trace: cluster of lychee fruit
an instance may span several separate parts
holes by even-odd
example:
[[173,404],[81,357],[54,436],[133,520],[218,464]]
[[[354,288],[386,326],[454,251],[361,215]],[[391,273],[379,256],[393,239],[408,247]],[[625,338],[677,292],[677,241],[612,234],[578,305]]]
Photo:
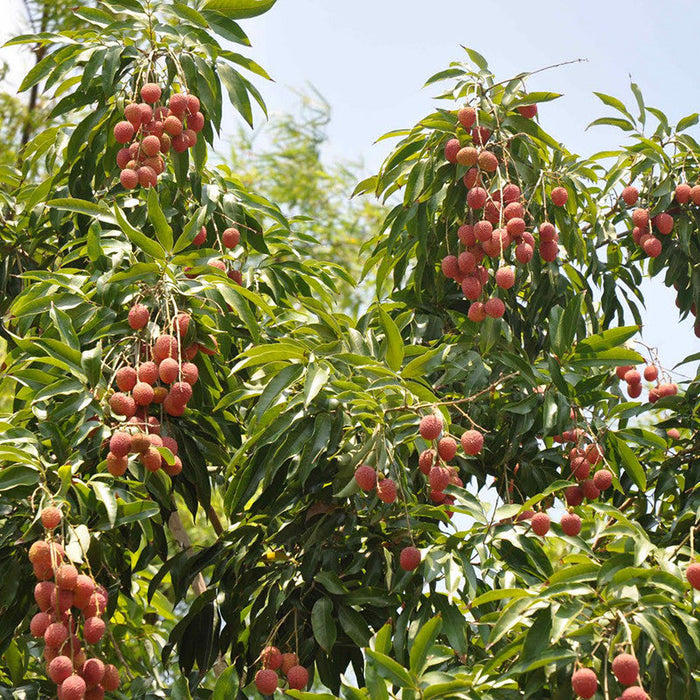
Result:
[[124,111],[125,119],[114,126],[114,136],[117,142],[125,146],[117,153],[117,164],[121,170],[120,179],[122,186],[127,189],[155,186],[165,167],[164,156],[172,149],[180,154],[197,143],[197,135],[204,126],[205,120],[200,108],[200,100],[193,94],[173,93],[166,106],[155,106],[161,101],[162,89],[155,83],[145,83],[140,92],[142,102],[126,104]]
[[657,381],[656,385],[649,390],[648,401],[653,404],[660,398],[677,394],[678,390],[678,386],[674,383],[668,382],[662,383],[658,381],[659,374],[658,369],[655,365],[649,364],[644,369],[642,374],[632,365],[619,366],[615,370],[617,377],[627,383],[627,393],[630,398],[638,398],[642,392],[642,376],[647,381],[652,382]]
[[298,655],[294,652],[282,653],[277,647],[267,646],[261,653],[260,658],[263,668],[257,671],[254,682],[258,691],[264,695],[273,695],[278,688],[280,684],[278,671],[286,677],[286,684],[290,690],[302,690],[308,685],[308,672],[305,667],[299,665]]
[[91,576],[82,573],[66,559],[64,550],[53,534],[63,521],[61,511],[53,505],[42,509],[41,520],[47,532],[47,539],[35,541],[28,552],[38,582],[34,590],[34,596],[40,611],[33,616],[30,625],[30,634],[45,641],[44,655],[49,678],[57,684],[57,697],[61,700],[101,700],[107,691],[116,690],[119,685],[119,674],[116,667],[86,653],[79,636],[82,630],[82,641],[89,645],[99,644],[107,626],[101,616],[107,608],[108,596],[106,589],[98,585]]
[[[636,207],[631,215],[633,226],[632,236],[635,243],[650,257],[654,258],[659,256],[662,250],[661,239],[654,235],[655,233],[666,236],[672,233],[674,225],[674,218],[667,212],[662,212],[652,216],[648,208]],[[630,184],[622,190],[621,197],[622,201],[629,207],[636,205],[639,198],[639,190]]]
[[[626,653],[620,653],[614,657],[611,666],[612,671],[619,684],[626,687],[621,696],[616,700],[649,700],[649,696],[638,683],[640,667],[638,662],[634,655]],[[597,693],[598,679],[594,670],[590,668],[580,668],[573,673],[571,681],[573,691],[579,697],[587,699],[591,698]]]
[[[462,224],[457,231],[459,252],[443,257],[441,268],[444,275],[460,284],[465,297],[472,302],[467,313],[471,321],[480,322],[488,317],[501,318],[505,312],[505,303],[496,295],[480,300],[490,279],[490,272],[482,263],[486,257],[499,261],[493,277],[496,287],[505,290],[512,288],[516,281],[516,268],[506,260],[510,247],[514,244],[514,260],[524,265],[529,263],[537,246],[542,261],[553,262],[557,257],[559,236],[553,224],[547,221],[539,225],[539,244],[528,227],[525,203],[520,187],[512,182],[501,183],[501,177],[494,177],[501,165],[497,155],[486,147],[491,135],[490,129],[477,124],[477,110],[471,106],[459,109],[458,120],[467,133],[466,146],[457,137],[448,140],[444,148],[445,157],[450,162],[468,168],[462,177],[467,190],[467,201],[471,222]],[[568,199],[567,188],[556,186],[551,189],[550,196],[553,206],[564,207]],[[535,110],[527,110],[526,115],[536,114],[536,105]]]

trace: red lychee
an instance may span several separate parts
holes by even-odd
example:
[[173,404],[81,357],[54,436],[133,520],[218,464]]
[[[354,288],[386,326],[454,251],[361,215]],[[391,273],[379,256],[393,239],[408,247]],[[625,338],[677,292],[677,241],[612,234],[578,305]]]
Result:
[[130,327],[134,330],[139,330],[143,328],[147,325],[150,316],[149,311],[143,304],[135,303],[128,312],[128,322]]
[[138,168],[137,172],[139,183],[142,187],[153,187],[157,184],[158,178],[157,174],[154,169],[149,166],[143,166]]
[[443,258],[441,262],[441,269],[443,273],[446,277],[454,280],[459,273],[459,269],[458,260],[456,256],[452,255],[448,255]]
[[61,700],[84,700],[86,689],[86,682],[79,675],[72,675],[61,684],[60,693]]
[[281,673],[287,675],[289,671],[292,667],[297,666],[299,662],[297,654],[292,652],[282,653],[282,663],[280,669]]
[[576,536],[580,533],[582,524],[581,518],[577,515],[573,513],[567,513],[561,517],[561,527],[564,534],[568,536]]
[[159,375],[161,381],[167,384],[170,384],[176,380],[180,370],[180,366],[177,360],[173,358],[165,358],[160,363],[158,367]]
[[457,451],[457,443],[452,437],[444,437],[438,441],[438,454],[444,461],[448,462],[455,458]]
[[449,470],[441,466],[434,466],[429,470],[428,478],[431,489],[435,492],[441,492],[446,488],[450,481],[450,474]]
[[397,488],[395,482],[390,478],[384,478],[377,483],[377,493],[380,500],[389,504],[394,502],[397,497]]
[[493,318],[502,318],[505,312],[505,304],[500,298],[496,297],[492,297],[486,301],[484,305],[484,309],[487,315]]
[[423,439],[427,441],[431,441],[437,439],[441,434],[443,427],[443,421],[441,416],[437,413],[433,413],[422,418],[419,425],[419,431]]
[[155,83],[145,83],[141,89],[140,93],[142,100],[146,103],[153,104],[159,101],[162,91],[159,85]]
[[162,461],[162,457],[156,448],[152,446],[145,451],[139,454],[139,458],[146,469],[151,472],[159,471]]
[[467,204],[472,209],[479,209],[483,208],[487,200],[487,193],[485,189],[477,186],[470,189],[467,194]]
[[46,530],[53,530],[60,525],[62,518],[60,510],[54,506],[48,506],[41,511],[41,518],[42,524]]
[[505,266],[498,268],[495,274],[496,285],[503,289],[509,289],[513,287],[515,283],[515,270],[510,266]]
[[647,365],[644,370],[643,374],[645,379],[648,381],[655,381],[658,376],[658,370],[656,366],[652,365]]
[[157,382],[159,375],[158,365],[152,361],[146,361],[139,366],[137,373],[137,377],[140,382],[153,386]]
[[649,226],[649,210],[641,208],[638,208],[633,211],[632,218],[633,224],[643,230],[643,231],[647,231]]
[[124,457],[131,451],[132,443],[132,439],[130,434],[123,431],[117,431],[110,437],[109,446],[111,453],[118,457]]
[[517,107],[517,111],[525,118],[533,118],[537,115],[538,109],[537,105],[533,104],[534,105],[522,105]]
[[49,663],[48,674],[52,681],[57,684],[61,684],[66,679],[73,674],[73,664],[71,660],[68,656],[58,655]]
[[222,234],[222,243],[225,247],[230,249],[234,248],[239,244],[241,236],[240,231],[236,228],[232,227],[224,230]]
[[593,482],[596,488],[601,492],[607,490],[612,485],[613,477],[612,473],[606,469],[601,469],[596,471],[593,477]]
[[140,406],[148,406],[153,402],[154,394],[154,390],[152,386],[145,382],[138,382],[135,386],[132,393],[135,403]]
[[461,165],[466,167],[470,167],[476,164],[479,156],[477,149],[473,147],[469,146],[460,149],[457,153],[456,158],[456,162]]
[[621,196],[624,202],[629,206],[634,205],[637,201],[639,196],[639,192],[637,188],[633,186],[628,186],[623,189]]
[[595,484],[594,479],[588,478],[582,481],[581,486],[584,495],[586,499],[590,500],[594,500],[600,496],[600,490]]
[[105,666],[105,670],[101,686],[107,691],[113,691],[118,688],[120,680],[117,668],[113,664],[108,664]]
[[454,138],[447,141],[444,148],[444,153],[445,157],[449,162],[453,163],[457,163],[457,154],[461,147],[459,140]]
[[565,488],[565,497],[567,505],[574,507],[580,505],[583,501],[584,497],[583,490],[579,485],[575,485]]
[[165,334],[158,337],[153,349],[153,356],[155,361],[159,362],[167,358],[177,358],[178,354],[178,342],[176,337],[168,334]]
[[420,471],[427,476],[435,462],[435,458],[436,454],[434,450],[430,449],[427,449],[420,453],[418,463]]
[[421,564],[421,553],[419,549],[413,546],[408,546],[403,548],[400,554],[400,566],[405,571],[413,571]]
[[364,491],[369,492],[375,488],[377,479],[376,471],[371,467],[367,465],[360,465],[355,472],[355,479],[359,487]]
[[691,187],[687,184],[683,183],[678,185],[675,189],[675,197],[676,201],[680,204],[685,204],[689,202],[691,198]]
[[114,476],[121,476],[126,472],[128,465],[128,457],[118,457],[109,452],[106,459],[106,465],[110,474]]
[[550,518],[546,513],[538,512],[531,518],[531,528],[534,533],[539,536],[544,536],[550,530]]
[[303,690],[306,686],[308,682],[308,672],[303,666],[298,665],[291,668],[287,674],[287,678],[290,689]]
[[662,250],[662,246],[661,241],[657,238],[653,236],[649,236],[642,244],[643,251],[650,257],[655,258],[661,254]]
[[47,646],[54,647],[61,647],[68,637],[68,629],[63,623],[55,622],[50,624],[46,630],[44,636],[44,640]]
[[674,224],[674,220],[672,216],[666,212],[662,212],[656,216],[654,222],[656,227],[660,234],[664,235],[668,235],[672,232]]
[[686,570],[686,578],[690,585],[696,590],[700,590],[700,563],[695,562],[690,564]]
[[96,686],[101,682],[104,675],[105,665],[99,658],[89,658],[81,665],[80,674],[83,678],[88,686]]
[[614,675],[621,684],[626,686],[630,686],[636,683],[639,673],[639,664],[637,660],[633,655],[625,653],[620,653],[613,659],[611,668]]
[[468,312],[468,317],[470,321],[477,322],[481,322],[487,318],[487,315],[483,303],[478,301],[474,301],[470,306]]
[[472,107],[465,107],[460,109],[459,110],[457,116],[460,123],[465,130],[469,131],[473,126],[475,122],[476,118],[476,110]]
[[544,241],[539,244],[539,252],[542,259],[546,262],[554,262],[557,257],[559,249],[558,245],[553,241],[548,242]]
[[[477,162],[480,169],[486,172],[495,172],[498,167],[498,158],[492,152],[484,150],[479,154]],[[469,163],[466,165],[473,165],[473,163]]]
[[126,168],[121,171],[120,176],[120,182],[123,187],[128,190],[135,189],[139,183],[139,179],[138,174],[134,169]]
[[121,144],[125,144],[130,141],[134,134],[134,126],[128,121],[121,121],[116,124],[113,131],[116,141]]
[[78,574],[76,567],[70,564],[61,564],[56,571],[55,578],[57,586],[66,590],[73,590],[76,586]]
[[137,381],[137,374],[135,368],[126,365],[118,370],[115,376],[115,380],[118,387],[121,392],[128,392],[132,390]]
[[641,382],[641,374],[635,369],[630,369],[625,373],[624,380],[629,384],[637,384]]
[[520,263],[525,264],[529,263],[533,256],[534,252],[533,247],[527,243],[523,242],[518,245],[515,252],[516,258]]
[[282,664],[282,655],[279,649],[274,646],[267,646],[261,651],[260,657],[263,667],[275,670],[279,669]]
[[51,616],[45,612],[39,612],[33,616],[30,622],[30,632],[35,638],[43,637],[48,627],[51,623]]
[[98,643],[104,634],[106,627],[105,622],[99,617],[94,616],[86,618],[83,629],[83,634],[85,641],[89,644],[94,644]]
[[621,700],[649,700],[649,697],[642,687],[638,686],[630,686],[622,693]]
[[598,683],[596,673],[591,669],[583,668],[576,671],[572,676],[571,682],[573,691],[580,697],[588,699],[594,696],[597,690]]
[[483,448],[484,440],[483,434],[477,430],[471,429],[464,432],[461,437],[460,440],[462,447],[467,455],[473,456],[479,454]]
[[258,691],[264,695],[272,695],[276,690],[278,686],[278,677],[276,672],[271,669],[260,669],[255,676],[255,684]]
[[567,203],[568,198],[568,194],[567,190],[563,187],[559,186],[552,189],[551,193],[551,197],[553,204],[557,206],[562,207]]

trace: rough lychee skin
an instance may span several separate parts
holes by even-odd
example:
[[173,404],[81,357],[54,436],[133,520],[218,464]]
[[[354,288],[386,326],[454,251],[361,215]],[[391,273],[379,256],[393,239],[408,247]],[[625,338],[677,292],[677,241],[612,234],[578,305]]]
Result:
[[384,478],[377,483],[377,493],[380,500],[388,504],[393,503],[397,497],[397,488],[395,482],[390,478]]
[[62,623],[55,622],[49,625],[44,635],[44,640],[47,646],[54,647],[60,647],[65,642],[68,637],[68,628]]
[[173,438],[169,436],[165,436],[162,438],[163,442],[163,446],[169,449],[173,455],[177,455],[178,451],[178,445],[177,441]]
[[565,205],[568,199],[568,194],[567,190],[563,187],[554,187],[551,192],[551,198],[554,205],[561,207]]
[[68,656],[58,655],[50,663],[48,669],[48,674],[52,681],[57,684],[61,684],[66,679],[73,674],[73,665],[71,660]]
[[641,374],[635,369],[631,369],[626,372],[624,376],[624,380],[629,384],[637,384],[641,382]]
[[203,128],[205,123],[205,119],[202,112],[198,111],[188,117],[187,122],[188,129],[190,129],[196,133],[200,132]]
[[168,104],[168,109],[175,114],[182,115],[187,109],[188,104],[186,95],[182,93],[174,93],[170,98]]
[[613,659],[611,668],[614,675],[621,684],[626,686],[630,686],[636,683],[639,673],[639,664],[635,657],[630,654],[624,653],[618,655]]
[[178,117],[174,115],[169,115],[163,122],[163,126],[164,130],[169,136],[174,137],[181,135],[183,130],[183,126],[181,121]]
[[41,518],[42,524],[46,530],[53,530],[60,525],[62,517],[60,510],[54,506],[48,506],[41,511]]
[[445,276],[451,279],[455,279],[459,273],[458,260],[456,256],[452,255],[448,255],[443,258],[441,262],[441,270]]
[[550,242],[555,240],[556,234],[556,230],[554,226],[549,222],[544,222],[539,226],[539,230],[540,240],[544,242]]
[[154,359],[157,363],[167,358],[177,358],[178,350],[178,345],[177,338],[168,334],[160,335],[154,344],[153,353]]
[[355,479],[359,487],[364,491],[368,492],[374,489],[376,485],[376,478],[377,480],[376,472],[373,468],[367,465],[360,465],[355,472]]
[[138,382],[135,386],[132,393],[135,403],[139,406],[148,406],[153,402],[154,394],[154,390],[152,386],[145,382]]
[[647,231],[649,226],[649,210],[641,208],[636,208],[632,214],[632,221],[634,225],[638,227],[644,231]]
[[480,453],[483,447],[484,441],[483,435],[477,430],[472,429],[464,432],[461,437],[460,440],[462,447],[467,455],[474,456]]
[[43,637],[48,627],[51,623],[51,616],[45,612],[39,612],[33,616],[30,622],[30,633],[37,638]]
[[680,204],[685,204],[689,202],[691,198],[691,187],[684,182],[676,187],[675,192],[675,197],[676,201]]
[[666,433],[668,438],[672,440],[677,440],[681,438],[680,431],[676,428],[672,428],[666,431]]
[[447,462],[451,461],[456,456],[457,450],[457,443],[452,437],[443,437],[438,444],[438,453],[443,460]]
[[480,187],[472,187],[467,194],[467,204],[472,209],[479,209],[483,208],[487,200],[487,194],[486,190]]
[[686,578],[689,584],[696,590],[700,590],[700,563],[696,562],[690,564],[686,570]]
[[145,83],[141,89],[140,94],[143,101],[150,104],[153,104],[159,101],[162,91],[159,85],[154,83]]
[[158,471],[161,467],[162,459],[161,455],[155,447],[149,447],[146,451],[140,454],[140,459],[145,468],[149,471],[152,472]]
[[582,524],[581,519],[579,516],[573,513],[567,513],[561,517],[561,525],[563,533],[568,536],[576,536],[580,533]]
[[469,131],[473,126],[476,120],[476,110],[472,107],[466,107],[459,109],[457,116],[460,123],[465,130]]
[[606,469],[601,469],[594,473],[593,482],[596,488],[601,492],[607,490],[612,485],[613,477],[612,473]]
[[134,189],[139,185],[139,180],[138,173],[134,170],[130,168],[126,168],[121,171],[120,176],[120,182],[123,187],[128,190]]
[[291,668],[287,674],[287,678],[290,689],[302,690],[308,685],[308,671],[303,667],[298,665]]
[[515,272],[513,268],[509,266],[505,266],[498,269],[495,274],[495,281],[498,286],[503,289],[509,289],[513,287],[515,283]]
[[262,651],[260,655],[261,662],[264,668],[272,669],[276,671],[281,667],[283,659],[280,650],[274,646],[267,646]]
[[83,700],[103,700],[105,695],[105,691],[101,685],[99,685],[87,689]]
[[240,232],[237,228],[231,227],[224,230],[222,234],[222,243],[225,247],[230,249],[235,248],[239,243],[241,237]]
[[104,675],[105,665],[99,658],[88,658],[81,666],[80,673],[88,686],[93,686],[97,685],[101,682]]
[[54,582],[45,581],[37,583],[34,589],[34,597],[40,610],[46,612],[51,606],[51,600],[55,586]]
[[633,186],[628,186],[623,189],[621,197],[627,206],[633,206],[637,201],[639,196],[639,192],[637,188]]
[[621,700],[649,700],[649,697],[642,687],[638,686],[631,686],[626,689],[621,696]]
[[500,298],[496,297],[492,297],[487,300],[484,305],[484,309],[487,315],[492,318],[502,318],[505,312],[505,304]]
[[121,121],[116,124],[113,131],[116,141],[121,144],[127,144],[134,135],[134,126],[128,121]]
[[61,684],[61,700],[83,700],[86,690],[86,682],[79,675],[72,675]]
[[533,256],[534,252],[533,247],[528,244],[524,242],[518,245],[515,252],[516,258],[520,263],[525,264],[529,263]]
[[479,154],[477,162],[480,169],[486,172],[495,172],[498,167],[498,158],[492,152],[488,151],[483,151]]
[[130,308],[128,315],[128,323],[133,330],[139,330],[146,326],[149,320],[149,310],[144,305],[137,303]]
[[124,457],[131,451],[132,443],[132,439],[130,434],[123,431],[116,431],[111,437],[109,443],[109,448],[112,453],[113,454],[118,457]]
[[109,452],[106,459],[106,465],[110,474],[114,476],[121,476],[126,472],[128,465],[128,457],[118,457]]
[[550,530],[550,518],[546,513],[538,512],[532,517],[531,522],[532,531],[539,536],[544,536]]
[[662,250],[662,246],[661,241],[657,238],[653,236],[648,236],[641,245],[644,251],[649,257],[656,258],[661,254]]
[[128,366],[126,366],[119,369],[115,375],[115,379],[117,386],[121,392],[128,392],[132,390],[137,381],[137,374],[135,368]]
[[178,153],[182,153],[188,149],[190,145],[189,138],[183,133],[172,138],[172,148]]
[[541,258],[546,262],[554,262],[557,257],[559,249],[557,244],[553,241],[545,241],[540,243],[538,248]]
[[571,682],[573,691],[579,696],[587,699],[593,697],[596,692],[598,684],[596,673],[591,669],[583,668],[576,671],[572,676]]
[[136,411],[136,405],[133,398],[121,392],[116,392],[109,398],[109,406],[113,413],[130,418],[134,416]]
[[435,462],[435,451],[431,449],[426,449],[420,453],[418,463],[420,471],[427,476]]
[[153,386],[159,378],[158,366],[155,362],[147,361],[140,365],[137,374],[138,380]]
[[[638,384],[628,384],[627,390],[629,398],[636,398],[640,396],[642,392],[642,388],[641,384],[637,383]],[[652,397],[652,393],[656,390],[652,389],[649,395],[649,399],[653,404],[654,400]]]
[[461,147],[459,140],[454,138],[447,141],[444,148],[444,153],[445,157],[449,162],[457,164],[457,154]]
[[74,606],[81,609],[88,605],[91,597],[95,591],[95,583],[90,577],[84,574],[79,574],[77,578],[76,585],[74,589]]
[[299,664],[298,655],[292,652],[282,653],[282,663],[280,669],[281,673],[282,673],[286,676],[291,668]]
[[255,676],[255,684],[258,691],[264,695],[270,695],[274,693],[278,686],[278,677],[276,672],[271,669],[260,669]]
[[441,492],[446,488],[450,481],[450,474],[449,470],[441,466],[433,466],[430,470],[428,478],[432,491],[437,492]]
[[594,500],[599,497],[600,493],[600,489],[595,485],[594,479],[588,478],[582,481],[581,485],[585,498],[589,500]]
[[474,301],[470,306],[468,312],[468,316],[469,320],[473,321],[478,323],[484,321],[487,317],[484,307],[483,303],[478,301]]
[[105,666],[105,670],[101,686],[107,691],[113,691],[117,689],[119,685],[119,673],[116,667],[110,663]]
[[90,644],[94,644],[98,643],[104,634],[106,627],[105,622],[99,617],[93,616],[87,618],[84,623],[83,634],[85,641]]
[[470,167],[476,164],[479,157],[479,154],[476,148],[468,146],[460,149],[457,154],[456,159],[457,163],[466,167]]
[[160,380],[167,384],[171,384],[177,379],[180,369],[180,367],[176,359],[172,358],[165,358],[160,363],[158,368]]
[[656,216],[654,222],[656,227],[660,234],[664,235],[668,235],[672,232],[674,224],[674,220],[672,216],[666,212],[662,212]]
[[430,414],[422,418],[419,425],[419,431],[422,438],[427,441],[431,441],[437,439],[441,434],[443,427],[443,421],[441,416],[437,414]]
[[61,564],[56,571],[55,577],[57,586],[65,590],[73,590],[76,586],[78,574],[76,567],[71,564]]
[[193,392],[191,385],[186,382],[176,382],[172,384],[169,394],[169,398],[172,403],[177,406],[186,406],[192,396]]
[[648,381],[655,381],[658,376],[658,370],[656,366],[652,365],[649,365],[645,367],[643,374],[644,378]]
[[172,397],[168,394],[163,401],[163,407],[165,411],[169,416],[178,417],[183,415],[186,409],[186,405],[173,401]]
[[413,546],[408,546],[403,548],[400,554],[400,566],[405,571],[413,571],[421,564],[421,553],[419,549]]

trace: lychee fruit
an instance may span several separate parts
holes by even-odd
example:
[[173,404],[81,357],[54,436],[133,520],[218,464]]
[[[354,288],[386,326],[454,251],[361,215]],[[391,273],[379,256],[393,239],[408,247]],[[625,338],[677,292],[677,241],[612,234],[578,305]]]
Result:
[[441,492],[446,488],[450,481],[450,474],[449,470],[441,466],[434,466],[429,470],[428,478],[432,491],[437,492]]
[[71,564],[61,564],[58,568],[55,575],[56,585],[61,588],[67,590],[71,590],[75,588],[77,582],[78,572],[75,566]]
[[614,675],[621,684],[626,686],[630,686],[636,683],[639,673],[639,664],[637,660],[633,655],[626,653],[620,653],[613,659],[611,668]]
[[593,482],[596,488],[601,492],[607,490],[612,485],[613,477],[612,473],[606,469],[601,469],[594,473]]
[[464,432],[461,437],[460,440],[462,447],[467,455],[473,456],[479,454],[483,448],[484,440],[483,434],[477,430],[471,429]]
[[142,187],[147,187],[156,186],[158,179],[157,174],[154,169],[149,166],[142,166],[138,168],[137,172],[139,183]]
[[180,370],[180,366],[177,360],[173,358],[165,358],[160,363],[158,367],[159,376],[162,382],[169,384],[173,383],[177,378]]
[[474,127],[471,133],[471,137],[475,144],[480,145],[484,145],[489,139],[491,135],[491,131],[487,128],[483,126],[478,127]]
[[499,267],[495,274],[495,280],[497,285],[501,288],[506,290],[512,288],[515,283],[515,270],[510,266]]
[[435,451],[431,449],[426,449],[420,453],[418,463],[420,471],[427,476],[435,462]]
[[[477,162],[480,169],[486,172],[495,172],[498,167],[498,158],[491,151],[482,151],[478,156]],[[468,163],[468,165],[473,165],[473,163]]]
[[502,318],[505,312],[505,304],[500,298],[496,297],[492,297],[485,302],[484,307],[487,316],[494,318]]
[[538,512],[531,518],[531,528],[534,533],[539,536],[544,536],[550,530],[550,518],[546,513]]
[[470,321],[477,322],[481,322],[487,318],[487,315],[483,303],[478,301],[474,301],[470,306],[468,312],[468,317]]
[[573,691],[579,696],[587,699],[593,697],[597,690],[598,683],[596,673],[591,669],[585,667],[574,672],[571,681]]
[[51,616],[45,612],[39,612],[33,616],[30,622],[30,632],[35,638],[43,637],[48,627],[51,623]]
[[103,679],[101,684],[105,691],[113,691],[118,688],[120,680],[117,668],[111,664],[106,664]]
[[71,675],[61,684],[60,691],[61,700],[84,700],[84,696],[86,691],[86,682],[79,675]]
[[655,381],[658,376],[658,370],[656,366],[652,365],[647,365],[645,368],[643,373],[645,380],[650,381]]
[[444,437],[438,441],[438,454],[444,461],[449,462],[456,456],[457,450],[457,443],[452,437]]
[[83,678],[88,686],[96,686],[101,682],[104,675],[105,666],[102,660],[95,658],[89,658],[81,665],[80,674]]
[[152,386],[145,382],[138,382],[135,386],[132,393],[135,403],[140,406],[148,406],[153,402],[154,394],[154,390]]
[[128,392],[132,390],[137,381],[137,374],[135,368],[128,366],[120,368],[116,373],[115,380],[118,387],[121,392]]
[[689,565],[686,570],[686,578],[690,585],[696,590],[700,590],[700,563],[695,562]]
[[454,138],[447,141],[444,148],[444,153],[445,157],[449,162],[453,163],[457,163],[457,154],[461,147],[459,140]]
[[140,453],[139,458],[146,469],[151,472],[157,471],[161,468],[162,457],[155,447],[151,446],[144,452]]
[[662,250],[662,246],[661,241],[657,238],[653,236],[649,236],[642,244],[643,251],[650,257],[655,258],[661,254]]
[[71,660],[68,656],[58,655],[49,663],[48,674],[52,681],[57,684],[61,684],[66,679],[73,674],[73,664]]
[[689,202],[691,198],[691,187],[684,183],[678,185],[675,189],[675,197],[676,201],[680,204],[685,204]]
[[544,241],[539,244],[538,248],[541,258],[546,262],[554,262],[557,257],[559,249],[558,245],[553,241]]
[[134,169],[126,168],[121,171],[120,176],[120,183],[124,188],[129,190],[134,189],[138,186],[139,182],[139,178],[138,174]]
[[41,511],[41,521],[45,529],[49,530],[53,530],[60,525],[62,518],[60,510],[54,506],[48,506]]
[[460,123],[465,130],[469,131],[473,126],[475,122],[476,118],[476,110],[472,107],[465,107],[460,109],[459,110],[457,116]]
[[447,278],[454,279],[458,275],[459,271],[458,260],[456,256],[452,255],[448,255],[443,258],[441,262],[441,269],[443,273]]
[[83,629],[83,637],[88,644],[95,644],[100,641],[105,632],[106,626],[104,621],[98,616],[86,617]]
[[585,498],[589,500],[593,500],[597,499],[600,495],[600,490],[595,484],[594,479],[588,478],[582,481],[581,485]]
[[43,581],[36,584],[34,590],[34,597],[40,610],[44,612],[48,610],[51,606],[51,601],[55,585],[53,582]]
[[525,264],[529,263],[533,256],[534,250],[532,246],[524,242],[519,244],[516,248],[515,252],[516,258],[520,263]]
[[44,634],[44,640],[47,646],[54,647],[61,647],[68,637],[68,629],[63,623],[55,622],[48,626]]
[[274,646],[267,646],[261,651],[260,657],[263,667],[275,670],[279,669],[282,664],[282,655],[279,649]]
[[159,101],[162,91],[159,85],[155,83],[145,83],[141,89],[140,94],[142,99],[145,103],[154,104]]
[[355,479],[359,487],[364,491],[369,492],[375,488],[377,479],[376,471],[371,467],[367,465],[360,465],[355,472]]
[[147,325],[150,316],[148,308],[142,304],[136,303],[131,308],[128,313],[128,323],[133,330],[139,330],[143,328]]
[[457,154],[456,159],[457,163],[466,167],[470,167],[476,164],[479,156],[479,154],[476,148],[470,146],[468,147],[460,148]]
[[278,686],[278,677],[276,672],[271,669],[260,669],[255,676],[255,684],[258,691],[264,695],[272,695],[276,690]]
[[397,488],[395,482],[390,478],[384,478],[377,483],[377,493],[380,500],[388,504],[393,503],[397,497]]
[[632,221],[634,226],[638,227],[644,231],[647,231],[649,226],[649,210],[641,208],[636,208],[632,214]]
[[106,465],[109,473],[114,476],[121,476],[126,472],[128,465],[128,457],[118,457],[109,452],[106,459]]
[[146,361],[139,366],[137,373],[137,377],[139,381],[152,386],[156,383],[159,377],[158,365],[152,361]]
[[131,451],[132,445],[132,438],[130,434],[123,431],[116,431],[111,437],[109,443],[109,448],[111,453],[118,457],[124,457]]
[[308,672],[303,666],[298,665],[291,668],[287,674],[287,678],[290,689],[303,690],[306,686],[308,682]]
[[483,208],[487,200],[487,194],[486,190],[480,187],[472,187],[467,194],[467,204],[472,209],[479,209]]
[[422,418],[419,425],[419,431],[422,438],[427,441],[431,441],[437,439],[441,434],[443,427],[443,421],[441,416],[437,413],[433,413]]
[[621,700],[649,700],[649,697],[642,687],[638,686],[630,686],[622,693]]
[[222,243],[225,247],[230,249],[234,248],[239,244],[241,236],[240,232],[237,228],[231,227],[224,230],[222,234]]
[[297,654],[292,652],[282,653],[282,663],[280,669],[281,673],[282,673],[286,676],[291,668],[298,665],[299,662]]
[[552,189],[551,193],[551,197],[553,204],[557,206],[562,207],[567,203],[568,198],[568,194],[567,190],[563,187],[559,186]]
[[655,217],[654,222],[656,227],[660,234],[664,235],[668,235],[672,232],[674,224],[674,220],[672,216],[666,212],[662,212]]
[[134,134],[134,126],[128,121],[121,121],[115,125],[113,132],[116,141],[121,144],[125,144],[130,141]]
[[400,566],[405,571],[413,571],[421,564],[421,553],[419,549],[413,546],[408,546],[403,548],[400,554]]
[[622,190],[621,197],[626,205],[630,206],[634,205],[637,201],[639,196],[639,192],[637,188],[633,186],[627,186]]
[[162,334],[156,341],[153,348],[153,357],[156,362],[160,362],[166,358],[177,358],[178,354],[178,342],[176,337],[168,334]]
[[641,382],[641,374],[635,369],[631,369],[626,372],[624,376],[624,380],[629,384],[637,384]]
[[577,515],[573,513],[567,513],[561,517],[561,527],[564,534],[568,536],[576,536],[580,533],[582,524],[581,518]]

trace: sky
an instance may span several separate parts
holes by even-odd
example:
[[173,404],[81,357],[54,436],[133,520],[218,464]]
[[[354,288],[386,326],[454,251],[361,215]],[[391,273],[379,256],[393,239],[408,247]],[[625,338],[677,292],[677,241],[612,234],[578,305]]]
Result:
[[[256,80],[271,113],[294,112],[299,102],[296,92],[314,86],[331,105],[332,113],[326,157],[363,161],[367,175],[378,169],[392,142],[373,143],[384,132],[412,125],[435,107],[431,99],[438,88],[421,89],[428,76],[465,57],[461,44],[480,51],[500,78],[579,58],[585,61],[539,73],[528,83],[529,89],[561,92],[565,96],[540,108],[541,125],[576,154],[588,155],[620,144],[621,132],[608,127],[585,128],[595,118],[612,113],[593,95],[593,90],[614,95],[626,102],[634,101],[629,90],[630,75],[643,91],[647,103],[666,111],[672,123],[700,108],[696,47],[700,5],[690,0],[626,3],[601,1],[505,0],[477,3],[460,0],[358,0],[342,3],[335,0],[279,0],[268,14],[241,22],[254,47],[247,52],[269,72],[275,83]],[[689,321],[679,322],[672,293],[657,281],[644,286],[649,306],[644,341],[659,348],[663,365],[668,368],[700,347]],[[23,27],[19,0],[2,0],[12,5],[0,36],[3,40]],[[4,49],[0,55],[21,73],[22,55]],[[231,110],[226,132],[233,133],[236,118]]]

